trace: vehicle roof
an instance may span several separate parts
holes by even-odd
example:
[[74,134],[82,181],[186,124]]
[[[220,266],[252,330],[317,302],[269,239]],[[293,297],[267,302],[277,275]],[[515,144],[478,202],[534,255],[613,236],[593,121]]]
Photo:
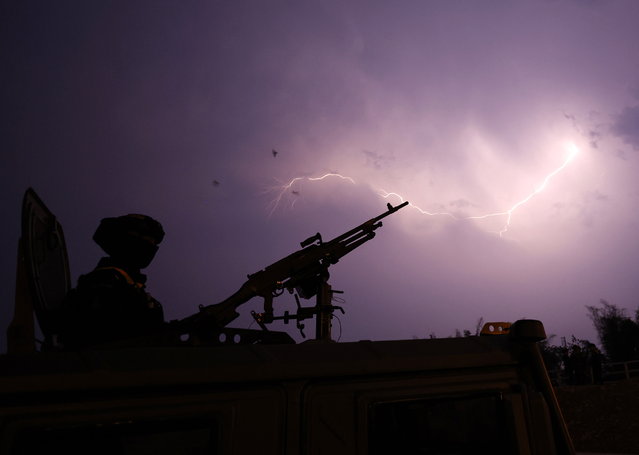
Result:
[[40,352],[29,354],[0,356],[0,394],[41,390],[45,383],[48,390],[65,390],[183,385],[293,380],[397,373],[424,372],[449,369],[512,366],[518,364],[512,341],[507,335],[420,340],[364,341],[343,343],[323,342],[308,342],[295,345],[238,345],[207,347],[176,347],[128,348],[105,350],[87,350],[79,352]]

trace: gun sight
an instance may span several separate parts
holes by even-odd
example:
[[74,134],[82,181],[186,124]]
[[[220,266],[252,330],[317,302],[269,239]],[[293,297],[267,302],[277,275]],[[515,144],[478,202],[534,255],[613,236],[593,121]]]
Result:
[[319,232],[314,235],[308,238],[300,243],[301,247],[304,248],[309,245],[317,241],[319,246],[323,243],[322,240],[321,234]]

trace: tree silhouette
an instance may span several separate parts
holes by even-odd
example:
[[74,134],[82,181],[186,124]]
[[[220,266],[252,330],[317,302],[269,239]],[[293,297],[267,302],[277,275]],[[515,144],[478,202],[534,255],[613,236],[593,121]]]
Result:
[[562,337],[562,346],[556,346],[549,344],[556,335],[550,335],[547,339],[539,342],[539,346],[545,365],[554,384],[567,384],[571,385],[592,384],[599,384],[602,380],[602,355],[594,344],[587,340],[578,339],[573,335],[569,341]]
[[636,316],[638,320],[634,321],[629,317],[625,315],[625,311],[601,298],[600,303],[601,307],[590,306],[586,306],[590,317],[598,334],[599,339],[605,353],[609,361],[623,361],[639,359],[639,310],[637,311]]

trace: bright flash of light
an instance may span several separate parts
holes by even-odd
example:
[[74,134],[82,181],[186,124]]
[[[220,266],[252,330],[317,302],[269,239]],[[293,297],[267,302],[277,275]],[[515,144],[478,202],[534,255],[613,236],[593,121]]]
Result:
[[560,166],[547,175],[542,182],[529,195],[517,202],[509,209],[505,211],[491,213],[483,215],[466,217],[465,219],[481,219],[498,216],[505,216],[506,220],[505,223],[499,232],[500,237],[509,229],[511,222],[513,213],[520,207],[525,204],[538,194],[544,190],[551,179],[565,168],[576,156],[579,150],[574,143],[569,143],[567,146],[569,152],[568,155]]
[[[330,178],[337,178],[348,181],[352,184],[355,184],[355,180],[350,177],[342,175],[338,173],[331,172],[318,177],[296,177],[291,180],[286,184],[282,185],[279,189],[277,197],[272,201],[271,205],[272,207],[269,215],[270,217],[280,204],[284,196],[289,190],[293,192],[293,187],[297,182],[306,180],[307,181],[319,181],[324,180]],[[294,205],[295,201],[294,199],[292,205]]]
[[[578,154],[579,150],[574,143],[569,143],[566,147],[569,153],[560,166],[545,176],[541,183],[535,187],[533,191],[525,197],[514,204],[506,210],[479,215],[459,217],[449,212],[432,212],[421,208],[413,203],[408,204],[422,214],[429,216],[447,216],[457,220],[478,220],[496,217],[505,217],[505,221],[502,227],[498,232],[501,238],[507,232],[511,224],[513,213],[518,209],[544,190],[553,177],[562,171]],[[297,177],[293,179],[287,184],[282,186],[277,197],[273,202],[273,207],[271,214],[276,209],[285,193],[292,188],[295,183],[302,180],[315,181],[323,180],[332,177],[337,177],[348,181],[353,184],[355,184],[354,178],[335,173],[328,173],[319,177]],[[392,197],[399,199],[402,203],[406,199],[398,193],[379,189],[378,193],[381,197],[386,199]]]

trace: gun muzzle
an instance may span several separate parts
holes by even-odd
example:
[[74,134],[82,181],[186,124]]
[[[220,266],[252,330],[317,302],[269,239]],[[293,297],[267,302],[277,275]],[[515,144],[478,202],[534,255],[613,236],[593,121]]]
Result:
[[389,212],[394,212],[404,207],[410,203],[407,201],[404,202],[394,207],[389,203],[387,203],[387,207]]

